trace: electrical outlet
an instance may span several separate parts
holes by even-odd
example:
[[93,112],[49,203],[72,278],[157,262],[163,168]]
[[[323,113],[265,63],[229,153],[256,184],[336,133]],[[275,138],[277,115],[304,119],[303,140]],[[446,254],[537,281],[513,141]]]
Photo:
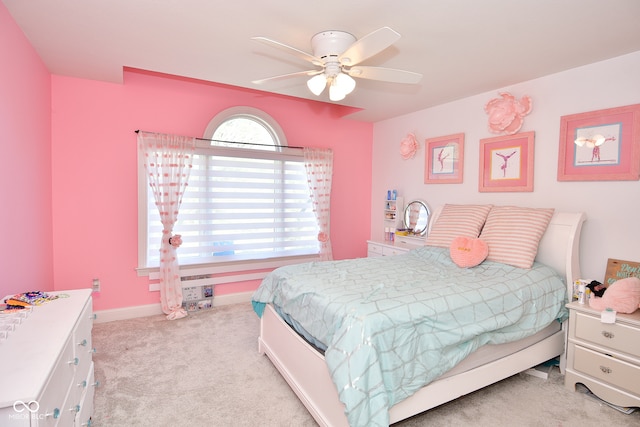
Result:
[[98,278],[94,278],[92,282],[92,291],[95,292],[100,292],[100,281]]

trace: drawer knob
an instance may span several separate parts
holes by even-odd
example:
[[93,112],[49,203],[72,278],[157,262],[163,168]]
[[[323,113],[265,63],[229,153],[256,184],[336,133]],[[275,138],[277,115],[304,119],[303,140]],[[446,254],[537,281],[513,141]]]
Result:
[[70,412],[74,412],[76,413],[80,412],[80,405],[78,404],[74,406],[69,409]]
[[84,380],[76,385],[78,385],[78,387],[85,388],[87,386],[87,382],[88,381]]
[[79,359],[76,357],[73,359],[66,363],[68,363],[68,364],[77,366],[79,362]]
[[95,354],[97,351],[95,347],[91,349],[90,348],[89,353],[91,353]]
[[55,408],[53,411],[53,413],[48,413],[48,411],[45,415],[45,417],[50,417],[51,415],[54,419],[58,419],[60,415],[60,410],[59,408]]
[[95,381],[92,385],[95,387],[99,387],[100,385],[99,381]]
[[601,365],[600,366],[600,370],[604,373],[608,374],[612,372],[612,370],[608,367]]
[[81,346],[85,346],[87,345],[87,341],[88,340],[84,339],[79,343],[77,344]]
[[90,419],[88,420],[87,421],[87,422],[80,424],[83,426],[90,427],[92,424],[92,420]]
[[615,335],[611,332],[607,331],[602,331],[602,335],[606,338],[611,339],[613,339]]

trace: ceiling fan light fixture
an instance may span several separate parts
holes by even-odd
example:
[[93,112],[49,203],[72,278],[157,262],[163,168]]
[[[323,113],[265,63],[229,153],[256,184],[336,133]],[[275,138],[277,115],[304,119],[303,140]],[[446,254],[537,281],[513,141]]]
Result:
[[346,94],[340,90],[340,89],[337,85],[333,84],[329,87],[329,97],[331,101],[339,101],[343,100],[346,96]]
[[319,96],[323,91],[327,84],[327,80],[325,74],[319,74],[307,80],[307,85],[309,89],[314,95]]
[[355,89],[356,83],[354,79],[347,75],[343,73],[339,73],[331,79],[331,83],[329,89],[329,97],[331,101],[338,101],[342,100]]
[[344,92],[345,96],[349,94],[354,90],[356,85],[356,81],[352,77],[347,74],[343,73],[339,73],[334,79],[334,84],[338,86],[340,90]]

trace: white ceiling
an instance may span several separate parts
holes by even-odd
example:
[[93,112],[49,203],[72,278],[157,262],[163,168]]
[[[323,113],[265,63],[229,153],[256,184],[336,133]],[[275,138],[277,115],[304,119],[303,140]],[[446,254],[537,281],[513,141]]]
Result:
[[355,91],[339,104],[363,109],[350,117],[360,120],[377,121],[598,61],[640,50],[640,0],[326,0],[321,1],[285,0],[2,0],[52,74],[122,83],[124,66],[329,102],[327,92],[316,98],[306,87],[304,77],[275,81],[258,86],[252,80],[310,69],[309,63],[249,39],[254,36],[268,37],[310,53],[310,37],[324,29],[347,31],[360,38],[381,27],[388,26],[403,35],[397,43],[361,64],[408,70],[424,74],[419,85],[405,85],[359,80]]

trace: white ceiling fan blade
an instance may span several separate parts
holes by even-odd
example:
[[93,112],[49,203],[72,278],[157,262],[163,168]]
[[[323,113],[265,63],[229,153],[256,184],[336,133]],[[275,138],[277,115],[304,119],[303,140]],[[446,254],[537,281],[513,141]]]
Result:
[[253,80],[252,83],[257,84],[261,84],[267,82],[294,77],[301,76],[312,76],[320,74],[324,71],[321,70],[308,70],[304,71],[275,76],[267,78],[257,80]]
[[265,44],[276,48],[316,65],[322,66],[323,62],[321,59],[314,56],[313,55],[293,47],[277,41],[263,37],[252,37],[251,39]]
[[377,54],[390,46],[398,40],[401,36],[400,34],[388,27],[382,27],[356,41],[341,55],[339,59],[342,64],[347,65],[355,65]]
[[422,74],[408,71],[387,68],[366,66],[357,66],[344,71],[352,77],[383,81],[395,83],[414,84],[418,83],[422,78]]

